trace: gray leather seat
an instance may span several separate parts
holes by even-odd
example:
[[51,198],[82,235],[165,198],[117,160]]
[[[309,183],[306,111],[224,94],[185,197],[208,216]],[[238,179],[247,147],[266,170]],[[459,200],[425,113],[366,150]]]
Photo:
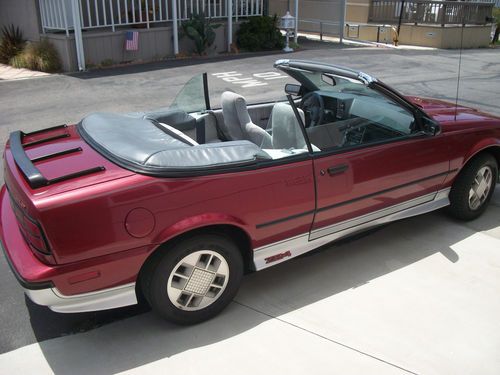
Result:
[[[274,149],[301,149],[306,148],[306,143],[293,109],[288,103],[276,103],[273,108],[271,115],[272,137],[272,145]],[[302,110],[298,108],[299,114],[304,122],[304,114]]]
[[222,94],[221,99],[223,117],[224,121],[221,125],[221,129],[227,139],[232,141],[237,140],[247,140],[252,142],[260,147],[271,144],[271,137],[264,129],[253,123],[248,112],[246,102],[243,96],[237,94],[232,92],[227,91]]

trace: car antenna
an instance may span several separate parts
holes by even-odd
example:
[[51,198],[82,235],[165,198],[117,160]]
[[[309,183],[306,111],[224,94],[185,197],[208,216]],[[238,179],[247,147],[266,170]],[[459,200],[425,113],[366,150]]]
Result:
[[459,57],[458,71],[457,84],[456,92],[455,113],[454,120],[457,121],[458,104],[459,90],[459,86],[461,75],[461,69],[462,55],[463,43],[463,39],[465,24],[465,15],[463,15],[460,46]]

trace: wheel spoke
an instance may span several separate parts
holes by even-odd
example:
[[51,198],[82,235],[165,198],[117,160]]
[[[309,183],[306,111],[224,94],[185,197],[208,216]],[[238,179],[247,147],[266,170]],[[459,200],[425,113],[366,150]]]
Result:
[[488,166],[484,166],[477,172],[473,182],[469,191],[469,205],[470,209],[475,210],[479,208],[486,201],[491,189],[492,185],[493,174],[491,168]]

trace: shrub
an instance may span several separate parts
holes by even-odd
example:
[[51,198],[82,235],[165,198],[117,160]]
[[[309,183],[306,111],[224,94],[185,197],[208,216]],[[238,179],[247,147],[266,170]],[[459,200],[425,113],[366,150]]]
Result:
[[23,37],[22,33],[18,27],[14,27],[14,25],[8,26],[10,27],[4,26],[1,31],[0,52],[0,63],[9,64],[10,60],[22,51],[24,47],[26,42]]
[[500,8],[494,8],[493,12],[493,16],[495,19],[496,27],[494,35],[492,41],[493,44],[498,43],[500,34]]
[[214,29],[218,28],[221,24],[212,24],[209,18],[205,18],[205,14],[201,13],[191,15],[190,19],[181,23],[183,34],[195,42],[195,51],[201,56],[206,50],[209,47],[214,43],[216,35]]
[[277,25],[278,23],[278,18],[276,14],[272,17],[266,16],[256,17],[252,17],[246,22],[241,24],[237,34],[237,43],[240,48],[250,51],[269,50],[284,48],[284,37],[281,33]]
[[28,43],[22,52],[10,60],[11,65],[17,68],[24,68],[32,70],[36,70],[46,72],[55,72],[61,70],[61,64],[58,53],[54,46],[47,40],[43,40],[39,42]]

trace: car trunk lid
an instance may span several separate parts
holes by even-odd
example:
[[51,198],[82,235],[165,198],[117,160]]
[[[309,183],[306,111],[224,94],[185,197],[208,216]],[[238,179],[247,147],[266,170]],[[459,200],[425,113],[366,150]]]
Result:
[[67,126],[63,125],[30,133],[24,133],[19,131],[11,133],[9,141],[5,151],[6,177],[7,185],[17,184],[28,195],[47,196],[72,190],[128,176],[134,173],[118,166],[109,161],[90,147],[80,136],[75,126]]

